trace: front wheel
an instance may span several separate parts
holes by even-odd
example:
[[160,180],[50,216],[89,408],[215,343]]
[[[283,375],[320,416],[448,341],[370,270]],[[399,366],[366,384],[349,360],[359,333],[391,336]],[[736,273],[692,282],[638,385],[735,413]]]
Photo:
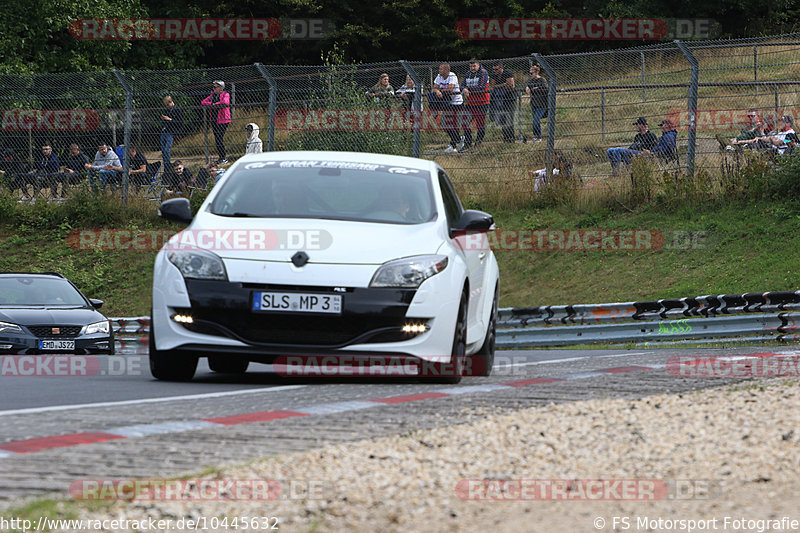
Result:
[[470,375],[477,376],[490,376],[494,362],[496,346],[496,325],[498,318],[498,303],[499,295],[498,288],[496,285],[494,294],[490,318],[485,338],[483,344],[477,353],[470,357]]
[[190,381],[194,376],[198,361],[198,356],[194,355],[189,355],[173,350],[157,350],[155,342],[154,325],[151,317],[149,344],[149,361],[151,373],[153,377],[159,380],[172,381]]
[[442,363],[437,363],[433,365],[434,373],[434,381],[441,383],[456,384],[461,381],[464,370],[464,360],[466,352],[467,326],[467,313],[468,307],[467,292],[462,292],[459,305],[454,333],[451,355],[448,362]]

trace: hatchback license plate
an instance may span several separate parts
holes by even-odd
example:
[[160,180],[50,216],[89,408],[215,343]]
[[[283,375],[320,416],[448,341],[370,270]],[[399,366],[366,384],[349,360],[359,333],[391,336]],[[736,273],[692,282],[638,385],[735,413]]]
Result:
[[60,351],[73,351],[75,348],[75,340],[39,340],[39,350]]
[[311,293],[292,293],[270,292],[255,292],[253,299],[253,311],[284,312],[296,312],[342,314],[342,295]]

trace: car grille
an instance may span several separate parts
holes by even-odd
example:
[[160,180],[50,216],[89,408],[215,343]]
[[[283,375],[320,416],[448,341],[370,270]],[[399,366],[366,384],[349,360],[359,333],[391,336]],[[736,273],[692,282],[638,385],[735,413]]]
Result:
[[[34,336],[41,338],[52,337],[64,338],[62,337],[77,337],[82,329],[82,326],[68,326],[49,325],[45,326],[26,326]],[[54,328],[57,328],[58,333],[53,333]]]
[[391,317],[384,318],[378,317],[363,318],[345,317],[280,316],[273,314],[255,314],[248,312],[236,312],[226,311],[225,316],[200,313],[195,309],[194,317],[205,322],[183,326],[195,332],[216,335],[224,335],[223,331],[214,325],[220,325],[232,331],[238,336],[251,342],[274,344],[331,346],[343,345],[364,334],[378,329],[388,327],[395,328],[395,332],[385,332],[359,342],[394,342],[409,339],[400,330],[404,323],[404,319]]

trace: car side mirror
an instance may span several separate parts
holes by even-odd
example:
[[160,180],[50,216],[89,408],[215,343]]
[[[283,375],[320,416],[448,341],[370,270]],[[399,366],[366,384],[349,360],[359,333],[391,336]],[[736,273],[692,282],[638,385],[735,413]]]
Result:
[[159,216],[167,220],[189,223],[193,218],[191,212],[190,201],[186,198],[175,198],[164,201],[161,205],[158,212]]
[[99,309],[103,306],[104,302],[105,301],[97,299],[91,298],[89,300],[93,308],[98,309]]
[[456,234],[469,231],[476,232],[486,232],[495,230],[494,221],[492,215],[478,210],[466,210],[461,216],[454,226],[450,229],[451,237]]

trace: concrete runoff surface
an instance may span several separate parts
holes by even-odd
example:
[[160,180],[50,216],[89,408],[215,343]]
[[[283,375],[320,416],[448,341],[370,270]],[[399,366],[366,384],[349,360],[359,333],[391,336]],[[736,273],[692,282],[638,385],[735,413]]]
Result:
[[[300,496],[268,501],[145,501],[115,502],[106,512],[84,511],[84,519],[204,518],[246,516],[276,516],[281,531],[542,531],[563,532],[624,531],[797,531],[791,520],[800,521],[800,380],[793,378],[751,380],[706,390],[617,399],[591,399],[559,404],[538,405],[499,415],[490,407],[472,408],[467,423],[417,430],[407,434],[356,441],[282,455],[243,466],[224,467],[211,477],[225,480],[258,479],[314,481],[322,488],[315,498]],[[502,501],[516,492],[484,490],[463,492],[465,480],[621,480],[663,483],[671,488],[654,500],[627,500],[611,489],[599,500],[557,495],[542,499],[528,495],[526,501]]]

